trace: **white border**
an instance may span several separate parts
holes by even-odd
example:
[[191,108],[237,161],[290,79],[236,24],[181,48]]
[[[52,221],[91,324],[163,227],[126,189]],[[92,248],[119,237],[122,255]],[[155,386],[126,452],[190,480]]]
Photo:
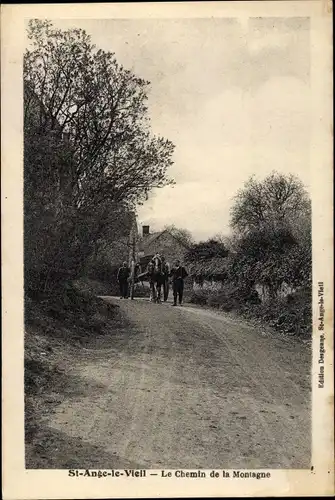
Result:
[[[70,498],[136,497],[265,496],[330,495],[334,492],[333,441],[333,393],[332,361],[333,349],[333,270],[332,255],[333,243],[332,220],[333,207],[332,190],[332,22],[329,1],[283,1],[277,2],[204,2],[182,3],[114,4],[11,5],[2,6],[1,26],[2,38],[1,56],[2,64],[2,194],[3,362],[3,490],[5,499]],[[317,354],[319,346],[317,323],[318,313],[316,295],[318,289],[314,285],[313,314],[315,324],[313,340],[313,470],[273,470],[271,480],[164,479],[153,477],[144,480],[120,478],[116,479],[72,479],[67,476],[67,471],[24,470],[23,379],[23,227],[22,158],[23,149],[22,130],[22,53],[25,19],[34,17],[49,18],[189,18],[212,16],[219,17],[280,16],[311,16],[312,88],[313,94],[312,183],[313,224],[313,282],[323,281],[325,285],[326,333],[326,350],[325,389],[317,389]]]

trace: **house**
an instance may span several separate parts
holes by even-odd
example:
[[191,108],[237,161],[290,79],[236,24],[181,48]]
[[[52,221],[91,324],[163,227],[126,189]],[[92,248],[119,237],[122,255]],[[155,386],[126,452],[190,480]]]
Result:
[[193,262],[188,265],[189,276],[193,279],[193,289],[203,289],[218,290],[222,288],[223,283],[227,276],[227,257],[213,257]]
[[[149,262],[156,253],[163,255],[167,261],[171,266],[176,259],[183,261],[184,255],[188,248],[186,244],[180,240],[167,229],[159,232],[150,233],[150,227],[146,225],[142,226],[142,234],[139,233],[137,222],[135,214],[130,213],[131,223],[129,230],[128,237],[124,239],[123,243],[127,245],[129,262],[131,268],[133,262],[140,263],[140,272],[144,273]],[[146,285],[145,280],[138,283],[134,283],[133,293],[137,296],[149,296],[150,291],[148,282]]]
[[142,228],[142,234],[139,238],[138,243],[138,256],[141,266],[146,266],[149,261],[157,252],[164,256],[167,262],[172,265],[176,259],[183,261],[185,253],[188,249],[187,245],[176,236],[171,233],[168,229],[158,232],[150,233],[150,227],[145,224]]

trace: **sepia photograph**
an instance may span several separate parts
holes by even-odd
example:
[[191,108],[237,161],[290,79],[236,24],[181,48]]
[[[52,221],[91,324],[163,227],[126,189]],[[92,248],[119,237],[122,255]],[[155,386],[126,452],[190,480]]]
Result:
[[311,217],[309,188],[309,18],[249,18],[245,23],[227,18],[186,20],[30,20],[27,24],[27,48],[24,58],[24,188],[26,468],[160,468],[161,464],[169,468],[309,468],[311,459]]
[[312,56],[313,27],[310,15],[234,15],[113,17],[54,15],[25,16],[22,26],[22,172],[23,385],[24,471],[62,470],[67,478],[141,478],[209,479],[267,480],[274,471],[300,470],[313,475],[313,393],[327,387],[326,348],[332,334],[329,324],[329,276],[313,273],[315,219],[320,212],[314,201],[315,115]]

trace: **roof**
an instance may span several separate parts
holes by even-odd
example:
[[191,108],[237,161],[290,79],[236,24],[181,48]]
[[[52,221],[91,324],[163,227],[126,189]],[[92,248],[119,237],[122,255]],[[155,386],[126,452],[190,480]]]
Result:
[[162,233],[158,232],[154,232],[156,233],[149,234],[142,237],[140,241],[140,247],[143,249],[150,246],[152,242],[156,240],[160,235]]
[[186,249],[188,249],[188,246],[180,239],[176,236],[171,233],[168,229],[162,231],[153,233],[142,237],[139,245],[142,250],[146,253],[146,250],[149,250],[152,243],[158,239],[165,233],[169,234],[173,239],[175,239],[178,244],[182,246]]
[[188,264],[189,274],[194,277],[200,278],[219,278],[224,277],[227,271],[227,258],[219,257],[212,257],[214,258],[200,260]]

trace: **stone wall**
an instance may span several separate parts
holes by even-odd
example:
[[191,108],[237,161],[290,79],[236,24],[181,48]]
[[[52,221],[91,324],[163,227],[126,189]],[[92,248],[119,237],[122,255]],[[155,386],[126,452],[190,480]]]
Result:
[[223,285],[224,284],[220,281],[210,280],[204,280],[202,284],[200,284],[194,281],[193,284],[193,289],[196,290],[204,290],[217,291],[222,289]]
[[[269,291],[267,287],[260,285],[255,285],[255,289],[258,293],[259,297],[260,298],[262,302],[268,300],[270,297]],[[277,294],[278,297],[285,297],[295,291],[296,290],[285,283],[284,282],[278,291]]]

